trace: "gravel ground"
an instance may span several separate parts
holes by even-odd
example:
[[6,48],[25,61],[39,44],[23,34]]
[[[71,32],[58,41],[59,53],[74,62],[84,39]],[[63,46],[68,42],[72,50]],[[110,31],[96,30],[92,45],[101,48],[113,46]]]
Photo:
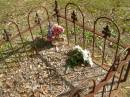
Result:
[[72,48],[70,46],[62,47],[64,46],[60,47],[59,46],[60,50],[59,52],[55,52],[55,48],[52,48],[40,51],[40,55],[35,56],[32,58],[27,59],[25,58],[26,61],[24,61],[20,62],[20,66],[19,68],[15,70],[11,70],[10,72],[6,73],[1,73],[0,76],[0,97],[64,97],[68,96],[68,93],[70,93],[74,91],[74,89],[81,89],[82,91],[81,95],[87,94],[91,89],[89,88],[93,86],[93,84],[91,81],[92,79],[96,80],[96,84],[98,84],[98,82],[105,76],[102,74],[106,74],[106,71],[96,65],[93,66],[95,67],[88,67],[90,66],[84,67],[76,67],[74,70],[68,69],[65,74],[65,69],[64,64],[65,66],[65,61],[67,57],[66,53]]

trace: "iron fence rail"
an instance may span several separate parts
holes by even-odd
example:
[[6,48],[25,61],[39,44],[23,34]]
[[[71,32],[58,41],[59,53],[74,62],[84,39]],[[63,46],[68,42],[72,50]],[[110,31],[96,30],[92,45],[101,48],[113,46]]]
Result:
[[[93,27],[93,29],[91,29],[85,26],[85,17],[81,9],[76,4],[72,3],[67,3],[65,7],[65,10],[64,15],[60,13],[60,11],[58,8],[58,3],[59,2],[55,1],[55,6],[54,10],[55,14],[51,16],[49,16],[49,12],[45,7],[41,6],[38,8],[42,8],[45,11],[47,15],[47,21],[49,26],[51,23],[51,18],[55,15],[56,15],[56,19],[58,24],[62,23],[61,22],[60,18],[64,19],[65,21],[65,28],[67,32],[67,37],[68,45],[70,45],[69,30],[68,26],[70,22],[73,24],[72,30],[73,28],[74,32],[74,42],[76,46],[77,44],[77,36],[75,28],[76,30],[76,25],[80,27],[82,31],[82,37],[81,35],[82,40],[81,45],[82,43],[83,48],[86,48],[85,43],[86,38],[85,37],[85,30],[87,30],[93,33],[93,38],[92,53],[94,57],[95,47],[96,35],[102,37],[104,40],[104,42],[102,54],[102,61],[100,66],[103,67],[104,65],[104,61],[106,46],[106,40],[110,41],[116,44],[116,48],[114,56],[114,60],[112,64],[112,66],[106,67],[107,69],[107,73],[105,77],[97,84],[95,80],[94,81],[92,77],[91,81],[93,82],[92,91],[85,95],[84,97],[94,97],[101,89],[102,95],[102,97],[104,97],[105,91],[106,93],[105,88],[110,80],[110,89],[108,97],[111,97],[111,94],[113,90],[113,86],[115,85],[115,79],[119,79],[117,81],[117,90],[121,82],[123,82],[127,80],[129,71],[130,71],[130,61],[129,63],[130,55],[130,46],[124,45],[125,44],[120,44],[120,32],[118,27],[110,18],[104,17],[100,17],[95,20]],[[34,43],[35,39],[33,34],[32,31],[36,26],[39,26],[41,32],[42,32],[42,28],[41,24],[44,24],[44,21],[41,21],[38,13],[36,13],[36,17],[34,21],[37,23],[31,27],[30,22],[30,15],[34,9],[38,9],[36,8],[30,10],[27,16],[28,28],[25,30],[21,32],[17,23],[13,21],[7,21],[5,22],[10,22],[14,25],[17,30],[17,34],[14,36],[10,38],[10,35],[8,34],[6,29],[2,29],[4,30],[4,34],[7,40],[3,40],[3,38],[0,42],[0,46],[4,45],[7,41],[9,43],[11,51],[14,52],[16,51],[12,43],[13,39],[18,38],[19,38],[22,44],[22,47],[25,53],[27,58],[29,58],[29,55],[27,49],[26,51],[26,46],[24,43],[23,37],[22,34],[29,32],[31,36],[31,40],[32,40],[34,45],[35,45]],[[96,32],[96,27],[98,20],[102,20],[100,19],[105,19],[112,23],[113,23],[117,30],[117,40],[108,37],[112,36],[110,34],[110,30],[108,25],[105,26],[105,28],[103,28],[102,33]],[[68,8],[70,5],[76,7],[81,14],[82,18],[78,19],[74,9],[72,9],[72,12],[70,17],[68,17]],[[118,55],[119,51],[119,46],[121,46],[127,50],[127,53],[124,59],[122,61],[120,58],[121,55]],[[79,89],[74,89],[76,90],[72,91],[68,97],[72,97],[77,96],[75,97],[80,97],[80,92],[83,92]],[[0,51],[1,58],[0,62],[3,64],[7,65],[6,59],[1,59],[5,56],[2,55],[2,51]],[[36,46],[35,49],[36,53],[40,59],[44,62],[46,62],[38,52],[38,48]],[[20,65],[20,59],[18,59],[16,55],[17,54],[12,53],[11,57],[14,54],[14,57],[16,57],[16,64]],[[68,84],[72,85],[71,84],[61,77],[60,78],[62,79]],[[41,35],[43,39],[44,36]],[[74,88],[76,87],[72,86],[70,86]],[[118,73],[118,76],[115,74]],[[126,68],[126,69],[123,68],[127,67]],[[125,74],[122,73],[125,72]],[[55,72],[57,72],[56,70]],[[81,22],[78,22],[79,21]]]

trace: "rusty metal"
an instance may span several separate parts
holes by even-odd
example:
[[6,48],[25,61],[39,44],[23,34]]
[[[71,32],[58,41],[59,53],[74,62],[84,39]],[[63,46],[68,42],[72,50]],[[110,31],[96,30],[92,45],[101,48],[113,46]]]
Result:
[[[31,29],[31,25],[30,25],[30,15],[32,13],[33,10],[38,8],[41,8],[46,11],[46,14],[47,14],[47,20],[49,25],[50,23],[49,13],[48,13],[48,10],[46,9],[46,7],[40,6],[39,7],[36,7],[30,10],[28,14],[27,21],[28,21],[29,30],[31,34],[32,40],[34,40],[34,37],[33,38],[32,29]],[[36,17],[39,18],[38,14],[36,14]],[[40,21],[38,21],[41,24]],[[39,19],[38,19],[39,20]]]
[[[30,15],[33,11],[34,9],[41,8],[46,11],[47,16],[48,26],[50,23],[50,19],[48,10],[45,8],[47,7],[41,6],[33,8],[29,11],[27,18],[28,24],[28,25],[31,36],[31,37],[34,43],[34,41],[35,41],[31,27],[30,22]],[[36,54],[38,54],[38,50],[36,46],[34,46],[34,48],[36,52]],[[40,28],[42,27],[40,26],[42,24],[40,22],[40,25],[39,24]]]
[[[115,77],[115,74],[118,72],[116,71],[109,71],[105,78],[105,80],[104,78],[101,82],[100,81],[98,85],[96,85],[95,89],[95,93],[93,92],[94,93],[90,93],[84,97],[93,97],[93,95],[97,93],[103,86],[107,85],[107,81],[108,83],[109,81],[112,77],[112,83],[114,83],[114,81],[113,81]],[[126,70],[129,71],[130,69],[130,61],[127,69],[129,70]],[[125,75],[127,76],[126,78],[128,78],[128,76],[127,74],[129,73],[127,71],[126,73]],[[124,61],[123,63],[125,63]],[[121,63],[120,65],[122,65]],[[111,86],[113,86],[112,84]],[[126,61],[127,61],[127,60],[126,59]],[[111,68],[111,70],[112,70],[112,69]],[[109,95],[110,95],[110,94],[109,93]]]
[[97,93],[98,93],[99,89],[100,91],[102,87],[107,84],[107,83],[112,77],[113,75],[114,77],[115,71],[111,71],[111,73],[110,71],[106,79],[104,80],[103,78],[103,80],[99,82],[100,83],[95,86],[95,91],[92,93],[90,93],[83,97],[95,97],[93,95]]
[[115,74],[112,79],[112,81],[110,89],[109,97],[111,96],[111,94],[113,87],[115,78]]
[[[101,88],[102,87],[106,84],[105,83],[107,84],[108,78],[111,78],[114,74],[116,71],[112,71],[115,69],[113,68],[114,66],[112,66],[111,69],[108,69],[108,65],[106,68],[106,65],[102,65],[101,67],[102,67],[106,70],[108,70],[108,74],[106,75],[105,79],[103,79],[97,86],[96,84],[96,89],[98,92]],[[89,30],[90,32],[94,33],[99,36],[101,37],[105,36],[103,34],[95,31],[90,28],[89,29],[86,25],[85,28],[85,30]],[[116,44],[119,42],[113,38],[109,39],[111,38],[107,38],[107,40]],[[66,20],[71,22],[73,21],[69,18],[65,18],[65,16],[61,14],[60,13],[60,17],[64,19],[68,19]],[[91,93],[85,96],[86,97],[93,97],[94,94],[96,94],[96,91],[95,93]],[[129,46],[128,45],[120,44],[119,45],[124,48],[129,48]],[[80,24],[82,23],[76,22],[76,26],[77,25],[81,27],[84,25]],[[129,59],[127,58],[129,54],[128,53],[125,59],[124,57],[124,61],[126,58]],[[117,62],[113,62],[113,64],[115,63]],[[119,67],[117,66],[115,66],[115,67]],[[116,75],[115,75],[116,77],[118,76]],[[128,73],[127,71],[127,73],[126,76]],[[124,81],[123,79],[122,81]],[[127,76],[126,77],[127,79]]]
[[5,31],[6,33],[1,34],[3,35],[3,39],[8,42],[11,36],[11,33],[10,33],[6,31],[8,30],[4,29],[4,33]]
[[130,61],[129,59],[128,65],[126,71],[126,72],[123,79],[120,80],[120,82],[125,82],[127,80],[130,70]]
[[[101,37],[103,37],[102,33],[96,32],[97,31],[93,32],[95,31],[87,26],[85,26],[85,30],[89,31],[96,34],[97,35]],[[71,22],[73,21],[69,18],[65,18],[65,16],[59,13],[59,17],[63,19],[67,19],[66,20]],[[116,42],[114,38],[109,39],[111,38],[107,38],[107,40],[115,44],[117,43],[117,40]],[[124,48],[128,48],[130,46],[125,44],[120,43],[119,45]],[[25,29],[25,30],[20,33],[22,34],[27,33],[29,30],[29,28]],[[82,23],[76,22],[76,25],[80,27],[83,27]],[[18,37],[18,33],[17,35],[11,37],[11,41],[12,40]],[[0,41],[0,45],[2,45],[5,41],[1,39]],[[34,25],[30,28],[32,29],[36,27],[37,25],[38,24]],[[54,15],[55,14],[51,15],[50,19],[52,19],[52,18]],[[43,23],[47,20],[41,22],[43,25]]]
[[[127,79],[130,68],[130,62],[129,60],[129,64],[128,64],[124,78],[123,80],[122,77],[122,73],[124,70],[124,64],[123,67],[121,63],[119,57],[121,57],[117,55],[118,53],[120,36],[120,33],[118,33],[118,39],[115,41],[114,39],[114,41],[109,38],[110,34],[109,33],[108,34],[109,30],[107,25],[103,30],[101,34],[97,32],[96,31],[96,24],[99,19],[106,19],[111,22],[116,26],[118,32],[119,32],[119,30],[116,24],[110,19],[106,17],[101,17],[97,19],[94,23],[95,25],[94,24],[94,28],[93,30],[86,27],[85,28],[84,19],[84,15],[83,18],[83,24],[77,22],[76,20],[76,16],[74,10],[73,12],[71,18],[72,16],[72,19],[68,19],[67,16],[67,6],[72,5],[76,6],[76,7],[78,6],[72,3],[68,3],[65,8],[65,16],[60,15],[58,11],[57,23],[59,21],[58,18],[61,17],[66,19],[66,29],[68,29],[68,25],[67,21],[71,21],[74,25],[74,29],[75,31],[75,26],[77,25],[81,27],[82,29],[83,27],[83,43],[85,46],[84,35],[85,29],[90,31],[94,33],[93,38],[94,42],[93,40],[93,51],[94,53],[95,41],[95,35],[97,35],[103,38],[104,38],[104,45],[103,49],[104,47],[103,54],[106,54],[105,53],[105,48],[106,40],[112,41],[113,42],[117,44],[117,45],[114,61],[112,65],[108,71],[107,75],[96,85],[95,80],[91,80],[93,81],[93,87],[92,91],[89,91],[91,92],[84,97],[94,97],[94,95],[96,95],[103,87],[102,97],[104,96],[104,94],[105,90],[104,92],[105,87],[112,78],[112,81],[110,85],[111,85],[110,94],[108,95],[111,95],[111,92],[114,84],[114,80],[119,67],[121,66],[122,68],[120,72],[119,70],[120,75],[119,73],[120,77],[119,75],[118,85],[121,83],[119,82],[126,81],[126,79]],[[28,20],[29,30],[31,34],[32,40],[35,40],[32,33],[32,28],[34,27],[31,27],[29,17],[32,11],[30,11],[30,13],[28,15]],[[73,92],[73,95],[69,96],[71,97],[76,96],[80,97],[79,91]],[[129,58],[130,53],[130,49],[126,49],[128,50],[128,52],[123,61]],[[6,36],[7,41],[11,42],[11,38],[9,38],[9,35],[6,33],[7,31],[5,32],[5,36],[7,34],[7,38]],[[19,28],[17,29],[19,33],[18,35],[18,37],[19,35],[22,42],[22,36],[21,36],[22,34],[19,29]],[[43,60],[42,61],[46,63],[48,62],[44,60]],[[125,48],[128,46],[122,45]],[[102,64],[104,63],[102,58]],[[47,21],[49,21],[49,25],[50,24],[50,20]],[[48,15],[48,19],[49,19],[49,15]],[[75,40],[76,42],[76,38],[75,36]],[[69,45],[69,41],[68,39],[68,43]],[[39,23],[35,24],[38,25]],[[102,57],[104,58],[104,55]],[[79,7],[78,8],[80,11]],[[69,39],[68,35],[67,36]],[[13,45],[12,48],[13,50]],[[56,0],[55,2],[57,2]],[[41,23],[43,22],[39,22]],[[61,79],[63,79],[62,77]],[[48,11],[47,13],[48,14]],[[23,42],[22,43],[23,45]],[[23,46],[24,48],[24,45]]]
[[92,91],[89,92],[91,93],[95,92],[96,82],[96,81],[92,79],[93,80],[89,80],[93,82],[93,87]]
[[42,29],[41,23],[41,19],[36,11],[35,22],[35,23],[39,25],[41,36],[42,34],[42,38],[43,38]]
[[[33,29],[39,25],[36,24],[31,27],[30,28],[30,30],[29,28],[25,29],[22,31],[21,30],[21,35],[25,33],[29,33],[27,32],[30,31],[31,28],[32,30]],[[13,40],[18,37],[19,34],[17,34],[13,36],[9,39]],[[4,39],[0,39],[0,46],[5,43],[5,40]],[[49,19],[45,19],[47,20],[41,21],[41,25],[42,24]],[[52,19],[54,15],[51,15],[50,19]]]
[[77,43],[77,38],[76,35],[77,37],[76,32],[76,26],[75,22],[77,21],[77,17],[75,13],[75,12],[74,10],[71,14],[71,18],[73,22],[74,33],[75,37],[75,46]]
[[[8,37],[8,40],[9,41],[5,40],[6,41],[9,43],[10,47],[10,48],[14,54],[14,50],[15,51],[10,39],[10,37],[8,36],[8,32],[5,28],[4,30],[4,34],[5,32],[6,37]],[[15,63],[19,65],[20,66],[19,60],[18,59],[16,59]],[[18,58],[17,57],[15,53],[14,55],[16,58]]]
[[117,88],[118,90],[119,86],[122,76],[124,69],[124,64],[121,70],[120,75],[120,76],[117,83]]
[[[120,56],[117,56],[116,60],[115,58],[114,60],[111,67],[109,69],[107,74],[105,78],[106,79],[109,74],[109,72],[114,71],[116,72],[120,66],[119,67],[120,63]],[[115,75],[116,77],[116,74]]]
[[[79,7],[80,6],[75,5],[77,4],[71,3],[67,3],[65,7],[65,20],[66,22],[65,21],[66,25],[67,39],[69,45],[70,43],[69,35],[68,26],[68,22],[67,17],[68,19],[67,15],[68,17],[67,8],[71,5],[72,5],[76,7],[81,14],[82,16],[82,27],[83,31],[82,32],[83,44],[82,43],[84,49],[85,47],[85,36],[84,38],[85,34],[84,36],[85,30],[85,19],[84,21],[85,18],[83,14],[83,13]],[[73,14],[73,19],[71,15],[71,17],[73,20],[72,21],[75,28],[76,20],[75,22],[76,18],[74,11]]]
[[130,47],[129,47],[126,49],[128,53],[127,54],[123,60],[126,60],[130,54]]
[[102,37],[106,38],[111,36],[111,33],[109,32],[111,32],[108,25],[106,25],[103,29],[102,33],[104,36]]
[[9,20],[11,21],[7,21],[10,22],[15,25],[15,26],[17,29],[17,31],[19,35],[20,39],[22,43],[22,46],[26,54],[26,55],[28,59],[28,54],[26,50],[26,47],[25,47],[23,38],[21,34],[21,32],[17,23],[13,21]]
[[55,0],[55,8],[54,9],[57,20],[57,23],[60,24],[59,13],[58,4],[57,0]]
[[[93,54],[92,55],[94,56],[94,52],[95,48],[94,50],[95,46],[95,37],[96,39],[95,35],[96,29],[96,25],[98,21],[104,19],[111,22],[111,24],[112,22],[115,27],[116,27],[118,36],[117,39],[116,46],[117,44],[116,49],[116,51],[114,57],[115,55],[114,60],[114,62],[117,58],[117,55],[119,47],[120,35],[120,31],[116,23],[114,23],[114,21],[109,18],[105,17],[100,17],[96,19],[94,23],[94,27],[93,30],[94,28],[93,39],[93,53],[92,51]],[[104,40],[104,47],[102,52],[103,56],[102,57],[102,66],[104,64],[103,59],[104,61],[105,48],[107,36],[108,37],[112,36],[110,35],[110,31],[108,27],[108,24],[103,30],[102,32]]]
[[[102,33],[104,38],[104,41],[103,51],[102,60],[102,65],[104,62],[105,53],[106,43],[107,37],[110,37],[111,35],[109,28],[109,26],[107,24],[105,28],[104,26]],[[95,39],[94,37],[93,39]],[[93,46],[94,46],[94,45],[93,44]],[[94,48],[93,49],[94,51]]]
[[[127,52],[127,53],[125,56],[126,59],[123,58],[122,60],[120,59],[119,65],[117,71],[121,73],[118,75],[120,80],[120,82],[125,82],[127,80],[129,72],[130,72],[130,59],[129,61],[130,57],[130,54],[128,54],[130,52]],[[126,48],[124,51],[119,54],[119,56],[124,55],[124,52],[128,50]],[[122,78],[121,72],[122,74],[122,72],[126,72],[125,73]],[[127,67],[124,69],[122,68]],[[126,57],[127,55],[127,59]],[[120,78],[120,76],[121,76],[121,77]]]
[[[80,91],[81,93],[83,89],[81,89],[75,88],[73,92],[72,90],[72,94],[71,92],[69,97],[80,97]],[[92,89],[89,93],[93,93],[95,90],[96,84],[95,80],[91,79],[89,80],[87,80],[93,83],[93,86],[89,88],[93,88]],[[94,96],[94,95],[93,94],[93,96]]]
[[[85,30],[89,31],[96,34],[97,35],[101,37],[103,37],[102,33],[96,32],[97,31],[93,32],[95,31],[87,26],[85,26]],[[107,38],[107,40],[115,44],[117,43],[117,40],[116,42],[114,38],[109,39],[111,38]],[[124,48],[128,48],[130,46],[125,44],[120,43],[119,45]],[[25,30],[20,33],[22,34],[27,33],[29,30],[29,28],[25,29]],[[80,27],[84,27],[83,26],[81,23],[77,22],[76,21],[76,25]],[[61,14],[59,14],[59,17],[63,19],[65,19],[65,16]],[[11,37],[11,41],[12,40],[18,37],[18,33],[17,35]],[[2,39],[0,41],[0,45],[2,45],[5,41]],[[73,21],[69,18],[66,18],[66,20],[71,22]],[[31,27],[30,28],[32,29],[36,27],[37,25],[38,24],[34,25]],[[50,19],[52,19],[52,18],[54,15],[55,14],[51,15]],[[46,20],[41,22],[42,24],[46,21],[48,20]]]
[[[94,34],[100,37],[103,37],[103,34],[101,32],[93,31],[95,30],[87,26],[84,27],[86,31],[91,31],[89,32],[96,33]],[[69,18],[65,18],[65,15],[61,14],[59,14],[59,18],[60,16],[61,18],[66,20],[70,22],[71,22],[73,21]],[[107,40],[115,44],[117,43],[117,39],[116,41],[115,38],[107,38]],[[121,43],[119,43],[119,46],[124,47],[122,48],[126,48],[130,46],[129,45]],[[80,27],[83,27],[82,23],[78,22],[76,22],[76,25]]]
[[103,97],[104,97],[105,88],[105,84],[103,87],[102,96]]

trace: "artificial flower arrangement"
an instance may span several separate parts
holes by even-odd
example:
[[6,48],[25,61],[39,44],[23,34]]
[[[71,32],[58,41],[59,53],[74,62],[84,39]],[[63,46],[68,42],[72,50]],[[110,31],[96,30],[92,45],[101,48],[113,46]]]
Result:
[[64,32],[64,28],[61,26],[57,24],[52,24],[54,25],[49,25],[48,35],[47,36],[47,40],[52,43],[55,47],[55,51],[57,52],[60,50],[58,49],[59,41],[63,40],[61,41],[65,40],[64,39],[60,37],[63,32]]
[[84,64],[86,66],[90,65],[92,68],[94,64],[92,60],[90,52],[86,49],[84,50],[79,46],[75,46],[72,50],[67,53],[68,57],[67,61],[66,59],[66,63],[65,67],[68,68],[68,67],[74,69],[75,66],[80,66],[78,65]]
[[52,24],[54,25],[49,25],[49,28],[47,38],[48,41],[52,41],[60,37],[59,36],[59,35],[64,32],[64,28],[61,26],[57,24]]

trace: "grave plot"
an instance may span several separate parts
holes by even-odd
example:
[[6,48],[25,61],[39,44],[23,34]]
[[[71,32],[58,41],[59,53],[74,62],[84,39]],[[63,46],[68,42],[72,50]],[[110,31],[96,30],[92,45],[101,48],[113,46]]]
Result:
[[[129,55],[130,51],[129,47],[121,46],[120,43],[120,32],[118,27],[110,18],[104,17],[99,17],[94,21],[93,30],[90,29],[85,26],[85,17],[80,8],[76,4],[72,3],[66,4],[64,12],[59,10],[57,1],[55,1],[55,17],[52,19],[48,11],[45,7],[41,6],[30,10],[27,16],[27,22],[28,26],[27,30],[22,32],[18,24],[13,21],[5,21],[6,26],[3,31],[0,37],[3,38],[1,43],[0,56],[0,64],[1,68],[0,75],[0,96],[3,97],[109,97],[112,95],[113,91],[118,89],[120,83],[126,81],[129,71],[130,66],[129,59]],[[75,52],[73,56],[70,60],[69,67],[66,67],[67,61],[71,52],[75,46],[79,46],[82,49],[80,53]],[[85,58],[89,58],[86,56],[92,57],[93,66],[91,65],[89,59],[87,65]],[[43,14],[45,13],[41,11],[46,11],[46,16]],[[82,53],[88,51],[91,53]]]

